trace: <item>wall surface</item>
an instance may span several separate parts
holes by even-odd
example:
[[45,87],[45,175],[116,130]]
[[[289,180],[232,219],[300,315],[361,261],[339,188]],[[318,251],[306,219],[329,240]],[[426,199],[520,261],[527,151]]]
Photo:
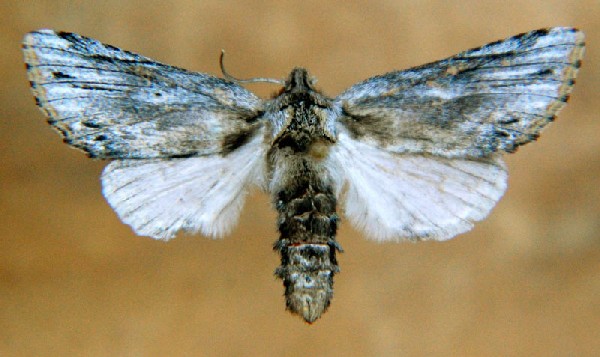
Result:
[[[1,1],[0,68],[0,356],[264,356],[537,355],[594,355],[600,350],[600,139],[600,4],[596,1],[290,1],[105,1],[101,2],[57,1]],[[338,238],[345,251],[339,258],[342,271],[337,277],[334,302],[323,318],[311,326],[284,311],[283,288],[272,274],[279,261],[271,247],[277,236],[274,211],[266,194],[251,192],[238,226],[231,235],[219,241],[183,235],[167,243],[137,236],[113,212],[102,197],[99,176],[106,162],[91,160],[64,145],[34,104],[25,73],[20,46],[24,33],[44,27],[79,33],[176,66],[219,75],[218,58],[221,48],[228,50],[227,69],[239,78],[256,76],[284,78],[295,65],[308,68],[324,92],[334,96],[354,83],[371,76],[440,59],[463,50],[526,31],[551,26],[577,26],[587,33],[587,52],[569,104],[536,142],[505,158],[510,172],[508,192],[487,219],[470,232],[444,243],[377,243],[367,240],[343,220]],[[277,86],[258,84],[247,87],[265,98],[277,90]]]

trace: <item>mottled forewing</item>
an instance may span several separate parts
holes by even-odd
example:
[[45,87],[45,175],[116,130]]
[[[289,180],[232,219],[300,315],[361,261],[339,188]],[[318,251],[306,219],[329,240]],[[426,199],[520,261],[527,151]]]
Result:
[[394,72],[372,78],[353,86],[336,98],[336,104],[343,109],[344,115],[339,121],[355,139],[395,153],[426,153],[447,157],[486,157],[495,152],[512,152],[519,146],[535,139],[542,128],[551,121],[567,100],[584,52],[584,35],[573,28],[551,28],[527,33],[463,52],[450,58],[407,70]]
[[48,117],[49,123],[63,135],[67,143],[88,153],[93,158],[152,158],[191,157],[232,151],[252,138],[260,124],[257,120],[262,105],[261,100],[245,89],[231,82],[201,73],[195,73],[159,63],[147,58],[71,33],[42,30],[25,35],[23,47],[28,74],[38,105]]

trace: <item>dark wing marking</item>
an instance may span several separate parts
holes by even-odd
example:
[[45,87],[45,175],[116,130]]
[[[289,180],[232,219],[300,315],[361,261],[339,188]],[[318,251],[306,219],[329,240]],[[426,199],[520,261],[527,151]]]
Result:
[[403,71],[397,71],[374,77],[353,86],[336,98],[336,103],[343,109],[344,115],[340,121],[354,139],[397,153],[427,153],[448,157],[486,157],[495,152],[512,152],[519,146],[536,139],[541,129],[550,122],[568,99],[584,50],[584,35],[574,28],[552,28],[530,32],[463,52],[447,59]]
[[46,30],[26,34],[23,47],[28,74],[38,106],[45,112],[51,125],[62,133],[67,143],[88,153],[93,158],[181,158],[231,152],[251,138],[261,124],[257,120],[261,113],[262,101],[250,92],[234,83],[205,74],[192,72],[159,63],[145,57],[125,51],[76,34]]

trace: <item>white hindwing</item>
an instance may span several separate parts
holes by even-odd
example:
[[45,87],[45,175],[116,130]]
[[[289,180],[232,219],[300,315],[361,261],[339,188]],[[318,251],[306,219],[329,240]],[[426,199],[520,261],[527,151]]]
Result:
[[394,154],[351,139],[346,132],[341,132],[330,156],[335,170],[346,179],[346,186],[344,210],[347,217],[354,226],[365,232],[367,236],[380,241],[393,240],[445,240],[472,229],[474,221],[478,221],[486,217],[506,190],[507,174],[504,164],[498,155],[483,161],[475,161],[464,159],[450,159],[428,155]]
[[247,189],[250,184],[263,185],[265,168],[263,135],[258,134],[250,142],[224,157],[217,155],[202,157],[163,160],[159,159],[137,160],[119,160],[111,162],[105,169],[102,176],[103,194],[123,222],[131,226],[136,234],[161,239],[170,239],[181,229],[192,233],[201,232],[204,236],[220,237],[230,232],[233,228],[242,209]]

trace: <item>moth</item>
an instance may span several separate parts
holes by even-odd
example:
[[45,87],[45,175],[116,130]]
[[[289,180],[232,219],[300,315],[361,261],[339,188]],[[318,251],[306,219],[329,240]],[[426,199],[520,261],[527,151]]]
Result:
[[335,237],[339,223],[338,202],[348,221],[376,241],[427,240],[446,240],[471,229],[474,223],[485,218],[507,188],[507,169],[500,156],[536,139],[541,131],[568,101],[584,51],[584,34],[576,29],[558,27],[533,31],[471,49],[448,58],[402,71],[394,71],[357,83],[333,99],[316,88],[314,79],[304,68],[294,68],[285,80],[256,78],[280,85],[280,91],[268,100],[257,97],[223,69],[224,78],[186,71],[76,34],[43,29],[25,35],[23,47],[26,68],[36,102],[66,143],[85,152],[91,158],[110,160],[101,177],[103,194],[118,216],[139,235],[166,240],[183,231],[216,238],[229,234],[236,223],[249,188],[255,186],[269,193],[278,214],[279,239],[273,247],[281,256],[281,264],[274,273],[284,281],[286,308],[311,324],[327,310],[333,295],[333,277],[339,270],[336,254],[342,250]]

